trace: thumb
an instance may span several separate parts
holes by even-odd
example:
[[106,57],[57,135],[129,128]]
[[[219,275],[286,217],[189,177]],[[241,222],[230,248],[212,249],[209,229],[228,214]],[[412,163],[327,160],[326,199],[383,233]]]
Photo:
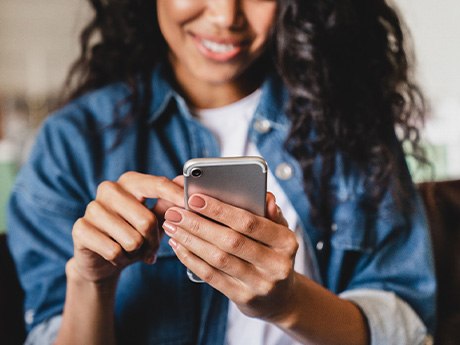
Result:
[[285,226],[288,226],[287,220],[285,218],[280,208],[276,203],[276,199],[272,192],[267,192],[266,202],[267,202],[266,208],[267,212],[267,213],[266,217],[272,221]]

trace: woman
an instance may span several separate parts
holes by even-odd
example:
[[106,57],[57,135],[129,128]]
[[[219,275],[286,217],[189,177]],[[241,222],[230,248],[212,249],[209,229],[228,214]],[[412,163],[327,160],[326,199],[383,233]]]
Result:
[[[429,239],[420,201],[416,195],[402,155],[402,139],[417,148],[418,132],[412,122],[422,115],[423,103],[417,88],[411,83],[399,19],[385,1],[217,0],[91,1],[97,14],[82,34],[82,54],[72,71],[76,81],[69,103],[45,122],[29,161],[20,174],[10,202],[10,244],[26,294],[26,314],[30,343],[56,340],[56,344],[127,343],[175,344],[367,344],[421,344],[433,330],[435,285]],[[184,162],[193,156],[262,155],[270,166],[267,218],[262,218],[203,195],[192,195],[189,201],[195,213],[184,210],[180,173]],[[195,284],[186,279],[186,266],[208,284]],[[401,130],[401,140],[394,135],[395,125]],[[91,47],[97,34],[101,40]]]

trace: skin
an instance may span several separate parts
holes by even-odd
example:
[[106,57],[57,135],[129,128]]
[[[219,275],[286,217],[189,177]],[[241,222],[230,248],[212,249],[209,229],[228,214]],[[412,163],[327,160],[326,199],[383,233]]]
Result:
[[[160,28],[170,48],[169,58],[179,86],[191,106],[199,108],[214,108],[235,102],[255,90],[260,84],[263,76],[254,68],[254,62],[263,54],[276,13],[276,0],[246,0],[240,1],[230,0],[158,0],[157,6]],[[241,54],[228,61],[217,61],[204,55],[198,42],[202,37],[213,41],[229,43],[234,43],[241,48]]]
[[[62,324],[56,344],[115,344],[114,319],[114,300],[119,274],[126,266],[139,261],[155,265],[156,254],[163,231],[171,237],[169,241],[179,260],[205,281],[231,299],[244,314],[272,323],[303,343],[310,344],[365,344],[369,342],[365,318],[355,305],[336,296],[307,278],[293,271],[294,260],[298,247],[294,233],[290,230],[272,194],[267,193],[267,218],[259,217],[204,195],[192,195],[188,203],[195,212],[185,211],[183,203],[183,185],[181,176],[172,180],[128,171],[115,182],[104,181],[98,188],[95,200],[88,205],[84,216],[75,223],[72,232],[74,244],[74,256],[66,263],[67,291]],[[260,85],[261,80],[255,66],[264,49],[276,12],[276,1],[268,0],[158,0],[157,5],[160,27],[170,47],[169,59],[178,85],[192,107],[209,108],[231,103],[245,96]],[[221,43],[244,42],[232,56],[204,52],[198,38],[202,35]],[[155,198],[159,200],[152,211],[142,203],[148,198]]]

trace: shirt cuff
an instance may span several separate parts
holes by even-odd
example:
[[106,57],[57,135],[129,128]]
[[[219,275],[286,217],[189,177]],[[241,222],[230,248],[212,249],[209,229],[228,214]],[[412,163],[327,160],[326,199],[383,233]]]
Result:
[[356,289],[342,292],[339,297],[350,301],[356,304],[364,314],[367,319],[371,340],[371,345],[401,344],[414,345],[429,345],[433,344],[432,337],[427,333],[427,329],[421,320],[409,305],[392,292],[368,289]]
[[62,319],[62,315],[57,315],[39,324],[32,329],[29,333],[24,344],[25,345],[50,345],[54,344],[59,330],[61,325]]

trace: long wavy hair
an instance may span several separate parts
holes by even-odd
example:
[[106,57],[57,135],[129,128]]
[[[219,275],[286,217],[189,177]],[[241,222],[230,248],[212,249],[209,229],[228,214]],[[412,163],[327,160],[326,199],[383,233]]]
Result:
[[[362,170],[369,187],[368,200],[376,206],[390,182],[404,204],[404,196],[411,193],[407,184],[398,183],[405,172],[401,167],[401,155],[395,145],[398,141],[409,147],[412,154],[423,159],[423,151],[419,143],[419,131],[417,127],[423,120],[426,108],[423,96],[413,79],[410,50],[403,25],[395,9],[384,0],[278,0],[278,11],[273,37],[269,45],[272,62],[290,92],[290,99],[286,110],[292,125],[286,146],[302,167],[305,190],[312,204],[313,215],[319,226],[328,228],[330,205],[329,181],[336,168],[336,157],[339,152]],[[143,117],[151,99],[150,80],[153,67],[166,57],[167,46],[159,30],[156,11],[156,0],[89,0],[95,12],[93,19],[84,29],[80,37],[81,54],[71,69],[67,81],[68,99],[73,99],[87,92],[117,81],[125,82],[132,90],[128,101],[132,104],[133,116]],[[313,171],[317,161],[321,162],[320,177]],[[147,97],[140,97],[141,89],[146,90]],[[394,136],[397,127],[398,139]]]

